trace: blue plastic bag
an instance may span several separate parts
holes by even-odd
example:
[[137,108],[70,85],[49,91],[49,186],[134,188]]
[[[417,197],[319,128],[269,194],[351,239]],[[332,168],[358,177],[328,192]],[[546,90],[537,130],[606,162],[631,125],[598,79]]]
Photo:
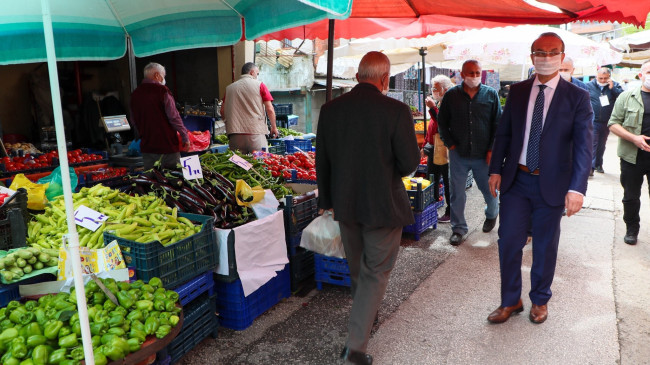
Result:
[[128,147],[127,156],[139,156],[141,155],[140,144],[141,140],[139,139],[131,142]]

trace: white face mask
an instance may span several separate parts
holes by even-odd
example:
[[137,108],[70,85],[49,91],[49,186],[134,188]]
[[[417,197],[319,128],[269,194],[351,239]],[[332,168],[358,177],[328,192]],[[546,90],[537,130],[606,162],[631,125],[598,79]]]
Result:
[[548,57],[534,57],[534,65],[536,73],[542,75],[551,75],[558,71],[562,61],[561,58],[561,54],[556,56]]
[[161,83],[162,85],[166,85],[166,80],[164,77],[163,80]]
[[643,85],[646,89],[650,89],[650,76],[646,76],[644,82],[643,80]]
[[608,86],[608,85],[607,81],[606,83],[603,83],[597,82],[598,86],[603,87]]
[[441,101],[442,97],[442,96],[439,92],[436,92],[432,93],[432,96],[435,101]]
[[560,72],[560,76],[565,80],[571,82],[571,79],[572,77],[570,72]]
[[465,77],[464,79],[464,83],[470,88],[475,88],[479,86],[481,82],[481,77],[479,76],[477,77]]

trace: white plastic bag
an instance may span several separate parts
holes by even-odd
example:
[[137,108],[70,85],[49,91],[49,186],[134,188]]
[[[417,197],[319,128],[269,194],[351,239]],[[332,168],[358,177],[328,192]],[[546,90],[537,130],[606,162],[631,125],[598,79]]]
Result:
[[334,220],[330,211],[326,211],[324,214],[316,218],[303,230],[300,243],[300,246],[304,248],[326,256],[345,258],[345,254],[341,239],[340,230],[338,222]]

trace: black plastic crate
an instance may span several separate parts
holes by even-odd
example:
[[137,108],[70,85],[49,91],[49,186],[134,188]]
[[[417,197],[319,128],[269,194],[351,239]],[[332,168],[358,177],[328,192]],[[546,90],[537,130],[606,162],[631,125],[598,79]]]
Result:
[[178,336],[166,347],[166,352],[171,358],[171,363],[175,363],[204,339],[209,336],[217,339],[218,333],[218,318],[216,314],[217,302],[216,295],[209,296],[205,293],[183,308],[184,318],[183,326]]
[[220,265],[227,264],[229,275],[223,275],[215,273],[214,278],[219,281],[229,283],[233,282],[239,278],[237,268],[234,248],[235,238],[235,233],[232,229],[229,234],[226,242],[228,255],[228,263],[219,263]]
[[5,203],[0,208],[0,250],[8,250],[14,248],[24,247],[26,245],[27,227],[30,217],[27,207],[27,192],[23,187],[16,191],[15,195],[7,199]]
[[183,213],[179,213],[179,216],[185,217],[192,221],[202,223],[202,227],[200,232],[186,238],[168,246],[164,246],[159,242],[140,243],[120,238],[108,232],[104,232],[104,241],[109,242],[117,240],[125,260],[127,266],[136,268],[136,277],[146,282],[154,277],[159,277],[165,287],[174,287],[183,283],[198,275],[214,268],[218,265],[218,244],[216,240],[216,233],[213,228],[214,222],[214,217]]
[[294,235],[302,230],[318,216],[318,199],[315,193],[309,193],[294,197],[296,201],[292,195],[286,195],[284,208],[285,231],[287,235]]
[[433,176],[430,176],[430,185],[423,189],[420,183],[417,184],[417,189],[413,190],[406,190],[410,200],[411,206],[414,211],[422,211],[432,203],[435,199],[434,195],[433,182]]
[[293,113],[293,104],[271,104],[273,105],[276,116],[287,115],[292,115]]
[[297,291],[309,278],[313,282],[315,270],[314,263],[314,252],[305,249],[301,247],[296,247],[296,254],[290,257],[291,287],[292,292]]

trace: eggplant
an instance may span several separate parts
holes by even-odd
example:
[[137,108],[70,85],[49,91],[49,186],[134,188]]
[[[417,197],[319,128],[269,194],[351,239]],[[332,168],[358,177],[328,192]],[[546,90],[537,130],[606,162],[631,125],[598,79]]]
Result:
[[165,177],[159,170],[155,169],[153,169],[152,172],[153,177],[159,182],[163,184],[169,184],[169,182]]
[[204,208],[201,207],[193,203],[193,202],[182,196],[181,196],[177,199],[178,203],[185,207],[185,212],[190,213],[198,214],[202,214]]
[[194,184],[193,187],[194,192],[208,203],[208,204],[213,205],[217,205],[218,203],[217,199],[212,195],[209,191],[198,184]]
[[231,190],[234,190],[235,188],[234,184],[229,180],[222,175],[216,172],[214,172],[214,177],[216,180],[216,181],[225,186]]
[[220,192],[220,195],[224,197],[228,203],[232,203],[236,202],[236,200],[234,196],[231,192],[231,191],[224,187],[219,185],[215,185],[216,189]]
[[150,184],[158,182],[145,176],[138,176],[133,178],[130,180],[134,182],[137,184]]

